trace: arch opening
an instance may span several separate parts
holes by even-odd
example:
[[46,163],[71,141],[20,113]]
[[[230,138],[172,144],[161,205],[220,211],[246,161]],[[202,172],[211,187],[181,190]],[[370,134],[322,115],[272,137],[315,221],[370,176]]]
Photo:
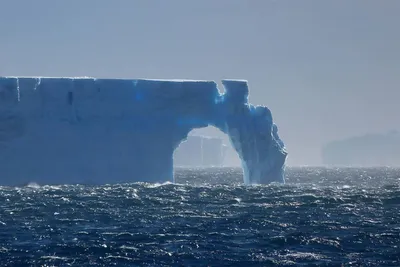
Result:
[[218,129],[227,135],[231,144],[239,157],[242,168],[244,184],[267,184],[273,182],[280,182],[284,183],[284,170],[287,153],[284,145],[278,134],[278,129],[273,121],[271,112],[267,107],[261,106],[254,106],[248,103],[248,98],[249,94],[247,81],[229,80],[223,80],[222,82],[225,89],[225,94],[214,94],[214,96],[206,101],[207,110],[202,108],[186,114],[179,120],[174,137],[174,143],[171,160],[171,177],[174,182],[174,166],[173,161],[175,150],[186,139],[192,130],[212,126]]
[[[186,138],[182,139],[178,146],[175,149],[173,155],[173,162],[174,182],[181,177],[179,174],[189,170],[208,169],[220,170],[223,168],[241,169],[241,160],[237,151],[233,147],[227,134],[223,132],[215,126],[210,125],[202,128],[193,128],[188,134]],[[242,174],[234,177],[231,177],[233,182],[243,182],[243,171]]]
[[201,167],[240,167],[241,165],[240,157],[231,144],[227,135],[217,128],[213,126],[208,126],[204,128],[197,128],[190,131],[186,139],[182,140],[174,152],[174,167],[182,168]]

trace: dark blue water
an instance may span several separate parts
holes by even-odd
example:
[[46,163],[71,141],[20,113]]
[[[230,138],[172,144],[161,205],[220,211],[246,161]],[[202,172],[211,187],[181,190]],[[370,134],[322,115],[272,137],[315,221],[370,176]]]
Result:
[[0,266],[400,266],[400,169],[336,169],[298,168],[288,170],[288,183],[284,185],[258,186],[246,187],[239,183],[242,178],[240,169],[177,170],[177,184],[136,184],[93,186],[32,186],[21,188],[0,187]]

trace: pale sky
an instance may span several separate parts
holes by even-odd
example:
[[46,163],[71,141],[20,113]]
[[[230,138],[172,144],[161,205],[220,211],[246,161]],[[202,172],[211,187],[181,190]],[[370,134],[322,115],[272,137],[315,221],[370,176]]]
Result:
[[288,147],[290,165],[320,165],[320,147],[331,140],[373,132],[386,132],[393,129],[399,130],[400,98],[400,0],[274,0],[139,0],[71,0],[65,1],[43,0],[0,0],[0,76],[87,76],[117,78],[170,78],[219,80],[225,78],[247,79],[251,90],[250,101],[254,104],[261,104],[269,107],[279,128],[280,135]]

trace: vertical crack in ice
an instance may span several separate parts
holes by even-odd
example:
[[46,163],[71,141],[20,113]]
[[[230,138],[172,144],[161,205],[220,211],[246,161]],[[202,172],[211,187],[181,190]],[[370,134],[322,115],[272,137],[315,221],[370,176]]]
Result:
[[76,123],[77,121],[78,123],[78,116],[76,110],[74,98],[75,84],[75,79],[70,79],[70,82],[69,86],[70,88],[68,94],[68,102],[71,107],[72,118],[72,122]]
[[41,78],[39,77],[36,78],[36,83],[33,89],[35,92],[40,85],[41,83]]
[[20,102],[20,90],[19,83],[19,79],[17,76],[16,80],[16,84],[17,96],[17,101]]

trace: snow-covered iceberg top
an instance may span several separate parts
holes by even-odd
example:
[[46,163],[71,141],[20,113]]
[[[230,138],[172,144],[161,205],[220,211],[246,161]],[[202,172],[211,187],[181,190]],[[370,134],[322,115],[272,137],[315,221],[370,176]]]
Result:
[[42,184],[79,183],[111,183],[140,181],[151,182],[173,181],[173,152],[188,135],[191,130],[211,125],[216,127],[228,135],[232,144],[242,161],[245,184],[284,182],[284,167],[287,154],[269,109],[263,106],[254,106],[248,103],[249,88],[246,80],[223,80],[225,94],[220,93],[215,81],[127,79],[100,79],[85,77],[63,78],[39,77],[0,77],[0,184],[20,184],[31,182]]

